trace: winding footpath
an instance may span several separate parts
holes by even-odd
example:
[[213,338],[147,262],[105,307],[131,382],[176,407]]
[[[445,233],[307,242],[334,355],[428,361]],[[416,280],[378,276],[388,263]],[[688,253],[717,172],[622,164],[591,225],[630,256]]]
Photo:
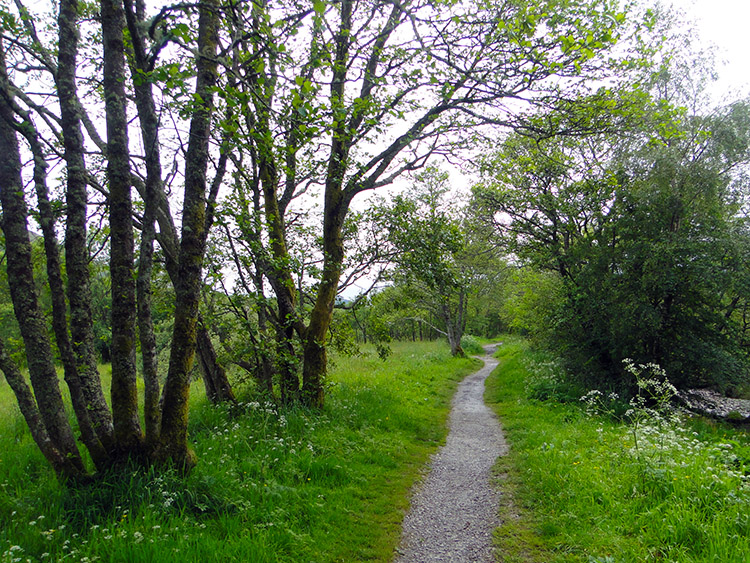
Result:
[[413,495],[410,510],[404,519],[401,543],[395,563],[428,563],[432,562],[471,563],[493,563],[492,532],[499,524],[497,516],[500,493],[491,486],[491,469],[498,456],[506,454],[507,448],[501,427],[494,413],[483,403],[484,381],[498,363],[491,355],[498,345],[485,346],[484,367],[461,382],[453,399],[446,444],[432,457],[429,473]]

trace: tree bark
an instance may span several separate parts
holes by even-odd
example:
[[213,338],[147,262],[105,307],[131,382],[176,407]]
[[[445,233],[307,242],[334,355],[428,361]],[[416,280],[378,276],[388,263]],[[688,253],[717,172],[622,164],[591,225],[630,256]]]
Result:
[[[70,465],[56,466],[56,469],[69,476],[86,473],[65,410],[45,321],[39,308],[32,263],[31,247],[27,225],[27,211],[21,174],[21,159],[16,134],[11,124],[14,117],[5,98],[0,105],[0,204],[2,208],[1,226],[4,234],[8,276],[14,312],[20,328],[25,347],[29,372],[41,420],[55,448],[68,460]],[[1,80],[6,81],[4,56],[0,53]],[[14,391],[20,394],[20,400],[28,400],[21,385],[16,385]],[[6,361],[4,372],[17,380],[17,376]],[[33,411],[26,402],[27,414],[33,418]],[[39,439],[45,444],[42,436],[38,435]]]
[[[304,343],[302,396],[305,404],[319,408],[324,404],[324,383],[327,367],[326,338],[330,324],[344,256],[344,251],[341,233],[350,201],[344,197],[342,188],[354,129],[347,120],[341,119],[333,129],[332,142],[326,177],[325,192],[323,236],[324,257],[323,270]],[[331,105],[334,111],[343,111],[345,107],[345,88],[348,66],[353,5],[352,0],[343,0],[341,4],[341,21],[335,42],[335,55],[331,85]]]
[[[143,196],[145,207],[143,216],[136,286],[138,328],[141,351],[144,387],[144,414],[146,447],[152,452],[158,445],[161,416],[159,404],[160,388],[158,377],[158,359],[152,313],[152,280],[154,245],[156,234],[155,223],[157,214],[158,194],[163,193],[163,184],[160,155],[159,127],[151,82],[147,80],[135,80],[134,85],[135,97],[145,154],[146,169],[145,192]],[[127,25],[131,36],[134,62],[132,71],[134,75],[147,71],[146,52],[141,25],[144,16],[142,6],[134,7],[132,0],[124,0]]]
[[324,263],[322,275],[304,342],[302,398],[305,404],[321,409],[324,403],[324,387],[327,365],[326,339],[332,318],[334,304],[338,289],[338,283],[345,254],[342,237],[343,222],[348,209],[347,203],[342,196],[340,190],[331,189],[327,187],[324,214]]
[[463,304],[463,292],[459,297],[459,301],[456,312],[452,314],[449,302],[443,303],[440,312],[443,321],[446,327],[446,333],[451,350],[452,355],[458,357],[465,357],[466,355],[461,345],[461,340],[463,333],[463,313],[464,309]]
[[91,294],[89,282],[89,257],[87,243],[87,184],[83,140],[75,74],[78,45],[77,15],[78,5],[76,0],[61,0],[58,18],[59,37],[58,46],[58,65],[56,82],[61,114],[60,122],[63,138],[67,183],[66,196],[67,216],[65,240],[67,284],[72,343],[83,391],[94,427],[104,447],[109,451],[114,447],[114,431],[111,413],[104,397],[98,372],[91,306]]
[[139,418],[136,359],[136,315],[133,218],[130,178],[125,86],[124,13],[121,0],[101,0],[102,32],[104,51],[104,89],[107,133],[107,173],[109,185],[110,270],[112,289],[111,321],[112,325],[112,364],[111,397],[115,436],[118,450],[124,456],[141,454],[143,439]]
[[[155,235],[164,252],[166,269],[175,289],[180,275],[179,271],[178,258],[180,243],[169,210],[169,206],[162,187],[153,195],[156,200],[154,212],[161,231]],[[208,366],[219,383],[218,390],[228,390],[229,392],[223,395],[219,394],[215,395],[211,402],[232,401],[236,400],[223,366],[219,363],[211,339],[198,338],[196,351],[199,356],[201,367]],[[198,320],[199,326],[203,326],[202,316],[198,312]],[[214,386],[212,382],[207,382],[203,379],[207,389]],[[155,398],[158,405],[158,387],[155,386],[156,393]],[[144,222],[147,217],[144,213]],[[144,197],[148,197],[144,191]]]
[[187,437],[189,380],[196,348],[197,324],[201,277],[206,238],[206,180],[213,99],[212,89],[216,80],[216,60],[218,13],[218,0],[208,0],[200,5],[196,91],[197,104],[190,124],[190,138],[186,156],[185,189],[179,262],[179,274],[175,284],[176,300],[174,327],[168,374],[165,386],[163,402],[160,445],[157,457],[162,461],[169,461],[187,471],[195,464],[195,454],[189,449]]
[[31,390],[26,383],[18,367],[10,358],[5,350],[3,342],[0,338],[0,369],[4,374],[9,385],[13,391],[22,414],[29,428],[33,439],[60,479],[76,478],[81,475],[80,469],[73,460],[64,455],[52,440],[43,421]]
[[[305,333],[306,329],[298,317],[295,284],[288,265],[290,259],[287,247],[283,211],[279,204],[278,183],[278,174],[272,159],[272,147],[261,145],[258,156],[259,179],[262,187],[266,221],[269,234],[271,253],[275,259],[266,273],[276,296],[279,325],[277,332],[277,352],[282,403],[289,404],[295,402],[299,399],[300,388],[293,342],[295,334],[301,335]],[[268,131],[268,118],[260,107],[258,123],[261,130]]]
[[[60,357],[64,370],[64,378],[70,391],[71,401],[78,423],[82,440],[89,452],[96,467],[102,469],[108,466],[110,462],[108,454],[97,434],[90,417],[71,344],[67,321],[67,308],[59,252],[59,245],[55,229],[55,220],[47,188],[47,166],[44,153],[38,137],[38,133],[28,116],[24,116],[24,120],[19,129],[27,140],[34,158],[34,184],[37,197],[38,219],[43,235],[45,251],[47,276],[51,299],[53,329]],[[5,99],[11,99],[9,89],[3,84],[0,88]]]
[[[257,377],[261,388],[269,397],[273,397],[273,379],[274,369],[267,346],[268,334],[268,317],[265,303],[261,303],[257,312],[259,340],[260,373]],[[261,299],[264,299],[263,290],[263,282],[262,275],[258,274],[256,282]]]
[[197,347],[202,350],[202,354],[198,354],[203,375],[204,384],[206,388],[206,392],[209,399],[214,404],[227,401],[236,402],[236,398],[227,377],[226,371],[218,361],[209,333],[201,320],[199,320],[197,331]]

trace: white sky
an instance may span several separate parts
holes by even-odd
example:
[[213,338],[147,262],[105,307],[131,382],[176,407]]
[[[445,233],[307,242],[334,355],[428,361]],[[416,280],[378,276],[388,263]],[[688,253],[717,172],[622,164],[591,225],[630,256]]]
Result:
[[715,50],[719,80],[711,90],[714,98],[718,101],[724,97],[734,98],[747,96],[750,92],[750,61],[748,56],[750,49],[750,0],[664,0],[665,4],[671,4],[685,11],[687,18],[695,23],[699,36],[695,39],[705,45],[715,44]]

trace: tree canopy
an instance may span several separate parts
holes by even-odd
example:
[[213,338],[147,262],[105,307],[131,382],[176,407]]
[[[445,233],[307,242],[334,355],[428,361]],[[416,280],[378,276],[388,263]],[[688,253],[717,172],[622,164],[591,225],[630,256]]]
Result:
[[748,224],[743,210],[747,192],[746,166],[750,155],[748,102],[737,102],[709,113],[694,113],[678,106],[665,117],[658,95],[648,112],[637,117],[627,135],[598,135],[584,139],[538,139],[512,135],[484,164],[487,178],[474,192],[505,246],[523,263],[558,274],[563,290],[556,307],[534,320],[548,325],[536,329],[563,353],[577,373],[599,379],[625,375],[622,368],[624,358],[660,364],[677,384],[734,386],[746,379],[748,367],[746,308]]

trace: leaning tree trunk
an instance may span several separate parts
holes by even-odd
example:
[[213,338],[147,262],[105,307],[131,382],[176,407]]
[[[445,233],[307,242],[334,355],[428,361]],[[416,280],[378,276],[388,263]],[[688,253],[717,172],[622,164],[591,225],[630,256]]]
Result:
[[[32,255],[27,224],[27,210],[21,173],[21,159],[16,134],[11,124],[14,117],[6,100],[0,103],[0,204],[3,208],[1,225],[5,239],[5,249],[11,298],[25,347],[29,373],[39,414],[36,420],[33,400],[28,397],[28,388],[18,380],[18,374],[3,352],[3,370],[12,386],[26,417],[35,428],[35,439],[53,464],[58,476],[71,477],[86,473],[65,410],[45,321],[39,307],[32,263]],[[49,445],[39,425],[40,419],[52,444]],[[62,464],[55,454],[55,450],[61,454],[65,460]],[[5,59],[1,54],[0,69],[5,69]],[[7,76],[0,70],[0,80],[7,81]]]
[[159,460],[172,462],[184,470],[188,470],[195,464],[195,455],[188,447],[187,430],[190,375],[196,348],[197,324],[201,277],[206,238],[206,180],[213,99],[212,90],[216,81],[216,60],[218,13],[218,0],[208,0],[200,5],[196,91],[195,99],[201,101],[196,104],[190,127],[190,139],[186,155],[185,188],[179,261],[179,274],[175,284],[176,300],[174,328],[168,373],[164,391],[160,440],[157,456]]
[[[214,403],[236,400],[235,396],[225,370],[219,362],[211,339],[197,337],[196,352],[199,358],[204,383],[209,400]],[[168,207],[164,193],[161,189],[155,194],[157,208],[155,212],[160,226],[160,232],[157,236],[165,255],[166,270],[175,289],[180,277],[179,264],[179,248],[180,244],[173,224],[166,211]],[[198,314],[198,327],[205,327],[199,312]]]
[[46,159],[36,130],[30,120],[26,120],[22,127],[34,157],[34,181],[37,198],[38,220],[43,234],[46,262],[46,269],[52,308],[52,324],[58,351],[64,370],[64,378],[69,389],[72,403],[81,434],[81,438],[98,469],[106,468],[110,463],[109,455],[96,432],[89,413],[69,335],[67,319],[67,309],[58,240],[55,228],[55,220],[46,183]]
[[131,194],[126,108],[124,34],[124,13],[121,0],[101,0],[102,32],[104,51],[104,90],[107,132],[107,175],[109,184],[110,270],[112,289],[111,321],[112,327],[112,368],[111,391],[112,411],[117,449],[122,456],[140,455],[143,441],[139,417],[136,360],[136,316],[133,217]]
[[203,380],[207,395],[210,401],[215,404],[221,402],[236,402],[236,398],[227,377],[226,371],[217,359],[213,345],[211,342],[209,333],[200,318],[197,329],[197,347],[203,351],[198,355],[203,376]]
[[[137,289],[138,305],[138,319],[144,375],[144,406],[146,430],[146,439],[150,447],[156,447],[161,423],[160,419],[158,369],[154,332],[151,314],[151,282],[153,258],[153,241],[158,238],[165,255],[167,271],[174,287],[179,277],[178,260],[180,242],[169,212],[169,204],[163,189],[159,146],[159,124],[150,80],[134,81],[134,92],[145,150],[146,178],[142,194],[145,204],[139,261]],[[212,402],[232,401],[236,400],[224,368],[219,362],[210,338],[203,338],[199,335],[196,348],[209,398]],[[132,42],[133,62],[133,75],[148,72],[149,64],[143,34],[145,15],[143,3],[139,1],[125,0],[124,4],[127,23]],[[159,221],[160,233],[156,234],[154,220]],[[207,390],[216,388],[218,392],[212,393]],[[203,325],[199,317],[199,327]]]
[[63,479],[76,477],[81,474],[79,468],[72,459],[63,454],[51,438],[43,421],[33,394],[17,365],[11,360],[4,348],[4,344],[0,338],[0,369],[4,374],[15,396],[21,412],[30,430],[31,436],[44,456],[50,464],[58,477]]
[[[169,205],[162,187],[161,180],[158,186],[151,186],[154,200],[154,214],[161,230],[155,235],[164,253],[166,270],[175,289],[180,276],[179,263],[180,242],[173,222],[169,213]],[[236,401],[235,397],[224,368],[219,362],[211,338],[198,338],[196,352],[199,357],[201,368],[206,367],[211,375],[212,380],[206,380],[206,370],[202,372],[209,399],[213,402]],[[144,232],[141,237],[147,236],[145,225],[150,219],[148,204],[149,196],[149,187],[144,185],[145,189],[142,195],[147,202],[146,212],[144,213]],[[145,395],[154,397],[153,403],[147,399],[147,404],[158,404],[158,382],[153,378],[153,387],[154,393]],[[208,392],[209,388],[215,388],[219,391],[213,396]],[[199,312],[198,319],[198,326],[204,326]],[[141,326],[141,339],[146,334]],[[152,138],[158,140],[155,129]],[[205,232],[207,232],[210,222],[206,222]],[[152,370],[156,374],[156,366],[154,362]],[[136,88],[136,98],[138,101],[138,88]],[[141,260],[146,256],[141,253]],[[150,177],[147,175],[147,185]],[[145,145],[150,147],[150,142]],[[147,157],[147,169],[149,160]]]
[[259,173],[262,186],[265,208],[265,214],[269,232],[271,252],[274,258],[267,272],[268,277],[275,294],[278,308],[277,353],[282,403],[289,404],[296,402],[299,397],[299,381],[293,341],[296,332],[303,334],[305,330],[298,318],[296,297],[293,279],[287,265],[289,259],[282,213],[278,201],[277,183],[278,177],[272,165],[265,153],[260,155]]
[[13,97],[8,80],[3,54],[0,50],[0,104],[4,104],[5,115],[10,116],[15,112],[24,119],[22,123],[8,122],[27,139],[33,158],[33,181],[37,197],[38,219],[43,235],[48,283],[51,297],[53,330],[64,369],[64,377],[70,391],[71,400],[79,425],[82,441],[86,446],[96,466],[103,469],[108,463],[108,455],[93,426],[83,391],[68,331],[64,283],[62,278],[59,245],[55,229],[55,220],[48,194],[47,183],[47,162],[37,131],[27,112],[13,104]]
[[[266,273],[276,297],[278,311],[277,344],[277,353],[282,403],[289,404],[296,402],[299,398],[300,388],[294,346],[295,333],[303,334],[305,329],[298,318],[297,305],[297,298],[294,281],[288,267],[289,257],[284,224],[283,211],[279,204],[278,185],[279,176],[272,158],[272,147],[261,145],[258,156],[258,172],[262,191],[271,252],[273,259]],[[263,131],[269,131],[267,111],[258,106],[258,121],[256,128]]]

